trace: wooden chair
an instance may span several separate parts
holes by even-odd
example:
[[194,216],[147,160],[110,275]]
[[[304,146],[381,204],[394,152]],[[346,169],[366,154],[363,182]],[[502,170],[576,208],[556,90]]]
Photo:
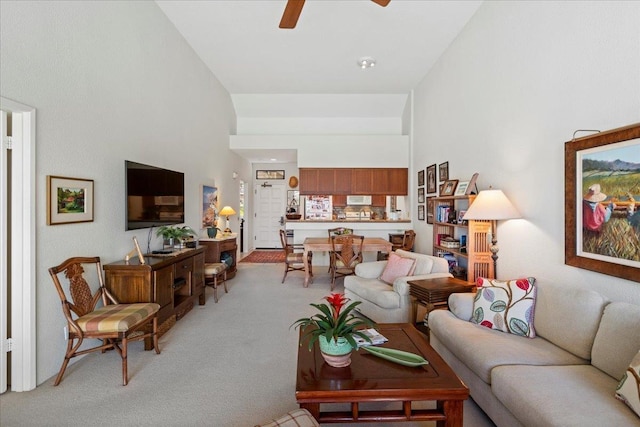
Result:
[[[337,228],[328,229],[328,237],[343,235],[353,234],[353,229],[345,227],[335,227]],[[330,259],[329,268],[328,272],[331,273],[331,266],[333,265],[332,260],[333,256],[333,252],[329,252],[329,255],[328,253]]]
[[[407,251],[412,251],[414,245],[416,234],[413,230],[405,230],[403,234],[403,241],[399,244],[393,243],[392,247],[392,251],[397,251],[395,250],[401,249]],[[377,261],[389,259],[389,254],[385,252],[378,252]]]
[[228,293],[228,290],[226,282],[227,280],[227,272],[228,268],[226,263],[222,262],[218,263],[205,263],[204,273],[205,285],[213,287],[214,293],[214,302],[217,303],[218,301],[218,295],[217,290],[220,282],[223,284],[225,293]]
[[[67,348],[63,363],[54,384],[56,386],[60,384],[70,358],[92,352],[113,349],[119,354],[122,360],[122,370],[123,386],[128,384],[127,351],[128,342],[142,340],[148,337],[153,337],[153,343],[156,353],[160,354],[157,331],[157,313],[160,307],[157,303],[143,303],[119,304],[104,286],[100,257],[73,257],[56,266],[48,269],[62,303],[62,308],[68,327]],[[84,271],[83,265],[95,265],[98,284],[98,288],[94,295],[83,275]],[[102,345],[95,347],[79,350],[85,338],[102,340]],[[69,280],[68,290],[73,302],[67,299],[66,293],[60,281],[61,273]],[[97,307],[101,300],[102,305]]]
[[[356,266],[363,261],[362,249],[363,249],[364,236],[349,234],[344,235],[335,235],[330,237],[333,256],[332,255],[330,269],[332,282],[331,283],[331,291],[335,286],[335,281],[337,277],[342,277],[354,274]],[[340,248],[338,249],[339,244]]]
[[[283,284],[289,271],[305,271],[303,252],[295,251],[301,249],[298,247],[294,247],[294,245],[288,244],[285,230],[281,229],[280,232],[280,237],[282,246],[285,253],[285,269],[282,281]],[[311,277],[313,277],[312,266],[312,253],[308,253],[308,263],[309,273]]]

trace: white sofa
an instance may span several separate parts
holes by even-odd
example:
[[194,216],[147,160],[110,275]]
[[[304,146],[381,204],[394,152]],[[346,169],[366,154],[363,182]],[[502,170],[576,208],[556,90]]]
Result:
[[398,277],[391,286],[379,279],[388,261],[380,261],[361,263],[355,268],[355,275],[347,276],[344,280],[345,296],[353,301],[361,301],[358,310],[363,314],[378,323],[402,323],[415,321],[415,319],[410,319],[412,312],[411,298],[407,281],[431,278],[450,277],[448,262],[442,258],[397,249],[396,254],[402,257],[415,259],[415,269],[412,276]]
[[640,306],[621,302],[611,302],[596,292],[558,284],[546,283],[538,286],[534,317],[535,338],[528,338],[494,330],[470,322],[474,303],[474,294],[452,294],[449,300],[450,311],[436,310],[429,313],[430,343],[467,385],[474,400],[498,426],[640,426],[640,419],[630,408],[615,398],[616,387],[629,363],[640,349]]

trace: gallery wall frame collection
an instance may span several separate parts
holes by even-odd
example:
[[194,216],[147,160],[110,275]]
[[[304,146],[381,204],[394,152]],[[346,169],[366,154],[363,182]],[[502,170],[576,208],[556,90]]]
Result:
[[640,282],[640,257],[632,247],[640,238],[640,189],[638,185],[640,181],[640,122],[632,125],[573,139],[565,143],[565,264],[633,281]]
[[49,175],[47,178],[47,225],[54,225],[87,222],[94,222],[94,181],[90,179],[56,176]]
[[426,193],[430,194],[432,193],[436,193],[437,189],[436,164],[432,164],[426,168],[426,174],[427,182]]

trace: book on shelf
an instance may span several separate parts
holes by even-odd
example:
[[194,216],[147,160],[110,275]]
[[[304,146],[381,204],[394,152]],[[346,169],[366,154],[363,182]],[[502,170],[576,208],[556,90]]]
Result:
[[353,336],[358,346],[359,347],[382,344],[388,341],[386,337],[379,333],[376,329],[371,328],[360,331],[371,339],[371,343],[362,338],[357,336]]

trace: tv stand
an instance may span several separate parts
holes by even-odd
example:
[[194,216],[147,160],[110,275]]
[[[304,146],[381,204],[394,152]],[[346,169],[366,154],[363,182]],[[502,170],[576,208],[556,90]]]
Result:
[[[200,247],[193,249],[187,249],[176,251],[170,254],[145,255],[145,264],[141,264],[136,256],[128,261],[123,260],[104,265],[105,277],[105,286],[120,303],[153,302],[158,303],[161,307],[158,313],[158,331],[160,336],[170,329],[175,323],[193,308],[197,299],[200,306],[205,304],[204,281],[204,270],[205,248]],[[145,339],[145,350],[151,350],[153,346],[152,338]]]

